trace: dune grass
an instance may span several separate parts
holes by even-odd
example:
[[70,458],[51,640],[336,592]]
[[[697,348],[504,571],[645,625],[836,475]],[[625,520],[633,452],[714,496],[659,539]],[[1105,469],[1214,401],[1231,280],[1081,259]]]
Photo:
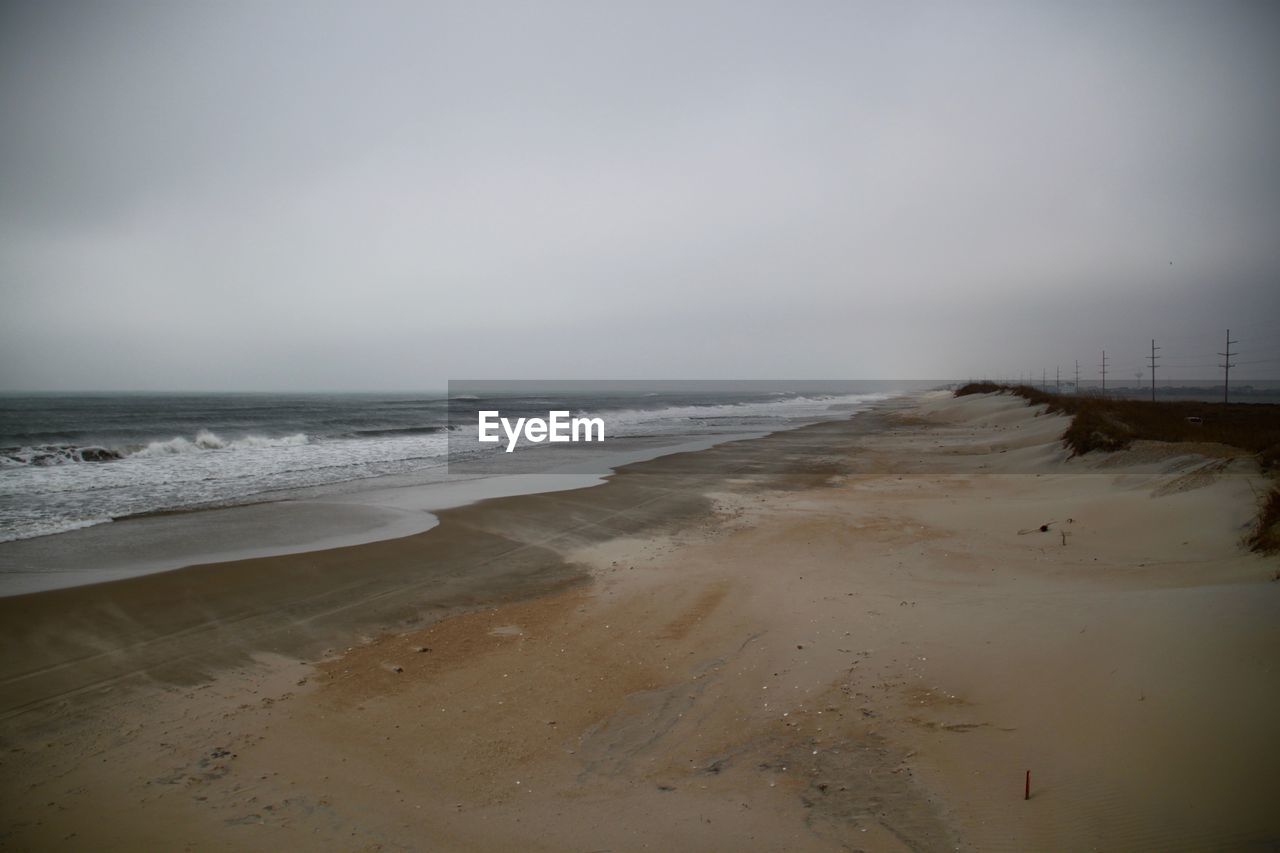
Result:
[[1271,491],[1264,501],[1255,528],[1248,541],[1251,549],[1262,553],[1275,553],[1280,552],[1280,486]]
[[[1027,385],[1005,385],[989,382],[973,382],[955,390],[956,397],[984,393],[1008,393],[1023,397],[1032,405],[1046,405],[1049,412],[1061,412],[1073,416],[1071,424],[1063,435],[1064,444],[1077,456],[1094,450],[1114,451],[1127,448],[1135,439],[1169,442],[1210,442],[1232,446],[1255,455],[1263,471],[1280,471],[1280,405],[1245,403],[1222,404],[1197,401],[1152,401],[1050,393]],[[1264,500],[1256,530],[1248,542],[1254,551],[1280,552],[1280,486],[1276,486]]]

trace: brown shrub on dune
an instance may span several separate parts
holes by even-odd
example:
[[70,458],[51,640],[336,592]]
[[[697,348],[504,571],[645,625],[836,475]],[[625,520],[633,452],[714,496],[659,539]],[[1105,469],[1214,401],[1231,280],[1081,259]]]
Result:
[[[1263,472],[1280,469],[1280,405],[1260,403],[1213,403],[1198,401],[1154,401],[1110,398],[1092,395],[1055,394],[1026,385],[1004,385],[991,382],[971,382],[954,391],[956,397],[985,393],[1008,393],[1023,397],[1032,405],[1046,405],[1049,412],[1060,412],[1072,416],[1072,422],[1063,435],[1063,442],[1078,456],[1094,450],[1113,451],[1125,449],[1135,440],[1224,444],[1254,454]],[[1249,546],[1256,551],[1268,552],[1280,550],[1280,487],[1276,487],[1264,501],[1255,533],[1249,538]]]

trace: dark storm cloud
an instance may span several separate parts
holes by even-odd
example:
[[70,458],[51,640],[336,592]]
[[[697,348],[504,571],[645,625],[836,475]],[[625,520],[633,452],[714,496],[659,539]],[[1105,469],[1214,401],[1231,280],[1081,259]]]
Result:
[[7,3],[0,14],[0,289],[0,388],[354,388],[439,386],[448,376],[961,376],[1091,360],[1100,346],[1134,354],[1153,335],[1182,341],[1189,376],[1229,324],[1260,350],[1277,339],[1280,120],[1275,102],[1280,16],[1270,4],[899,4]]

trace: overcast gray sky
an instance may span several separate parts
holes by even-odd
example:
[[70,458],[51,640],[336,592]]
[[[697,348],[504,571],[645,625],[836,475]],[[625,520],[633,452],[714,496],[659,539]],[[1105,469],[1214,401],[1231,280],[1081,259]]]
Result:
[[1104,345],[1121,378],[1136,371],[1153,335],[1176,376],[1210,375],[1227,326],[1241,342],[1241,378],[1280,376],[1280,6],[1273,3],[435,2],[31,2],[0,5],[0,389],[378,389],[440,387],[447,378],[852,378],[1008,375],[1083,362],[1090,377]]

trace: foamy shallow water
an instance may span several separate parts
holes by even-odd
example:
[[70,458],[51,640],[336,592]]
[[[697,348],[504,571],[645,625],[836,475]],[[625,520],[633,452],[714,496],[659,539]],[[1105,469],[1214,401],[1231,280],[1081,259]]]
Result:
[[158,511],[239,503],[294,489],[431,468],[443,469],[448,440],[439,434],[390,439],[309,440],[290,437],[286,440],[242,440],[217,447],[199,447],[192,443],[180,450],[145,450],[114,461],[15,467],[0,472],[0,542],[70,530],[120,517]]
[[[447,480],[448,444],[447,399],[443,395],[42,395],[0,398],[0,543],[67,532],[147,513],[237,505],[279,499],[303,490],[396,475],[412,475],[419,484]],[[604,395],[575,397],[574,409],[605,418],[611,438],[678,440],[688,437],[782,428],[823,418],[884,396],[874,391],[856,394],[755,394],[699,398],[693,395]],[[496,397],[494,405],[546,406],[545,398],[512,398],[508,402]]]
[[114,524],[93,525],[58,536],[37,537],[0,544],[0,597],[121,579],[194,565],[357,545],[425,532],[439,523],[433,512],[492,498],[584,488],[604,483],[603,471],[669,454],[700,450],[722,442],[758,436],[764,433],[757,432],[651,441],[595,459],[587,473],[570,466],[539,474],[424,480],[413,474],[362,480],[297,492],[285,500],[197,511],[133,517]]

